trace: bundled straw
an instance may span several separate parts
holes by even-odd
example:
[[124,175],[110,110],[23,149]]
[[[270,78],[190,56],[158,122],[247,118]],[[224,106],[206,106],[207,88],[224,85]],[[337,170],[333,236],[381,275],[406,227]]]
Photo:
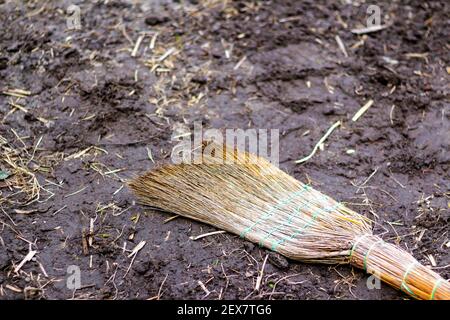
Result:
[[280,253],[294,260],[332,264],[339,263],[348,263],[364,270],[417,299],[450,299],[450,284],[436,273],[418,262],[410,254],[372,234],[371,221],[309,186],[304,184],[280,170],[264,159],[251,154],[220,146],[210,144],[204,146],[203,164],[191,164],[166,165],[149,172],[129,183],[130,187],[144,204],[203,222],[239,235],[244,238]]

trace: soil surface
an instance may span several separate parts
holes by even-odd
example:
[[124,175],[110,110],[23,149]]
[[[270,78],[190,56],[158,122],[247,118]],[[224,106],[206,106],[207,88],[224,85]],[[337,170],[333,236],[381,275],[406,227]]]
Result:
[[[280,130],[280,168],[376,221],[375,233],[409,251],[422,263],[436,269],[444,278],[450,278],[449,229],[450,185],[449,20],[449,9],[447,1],[393,1],[377,2],[381,10],[381,22],[387,28],[359,36],[350,30],[366,27],[367,4],[357,1],[83,1],[28,1],[24,4],[1,0],[0,5],[0,295],[0,299],[374,299],[406,299],[406,295],[383,284],[380,289],[367,290],[367,275],[350,267],[305,264],[291,261],[228,233],[218,234],[194,241],[189,238],[218,229],[189,220],[139,206],[124,182],[169,158],[174,142],[170,137],[191,130],[195,121],[202,122],[204,128],[259,128]],[[343,123],[327,138],[323,149],[302,165],[293,162],[306,156],[333,123],[339,120]],[[74,2],[81,11],[81,30],[68,30],[66,8]],[[356,122],[351,120],[354,114],[371,99],[375,102]],[[253,291],[266,254],[268,258],[259,292]],[[82,288],[74,290],[72,285],[79,269]],[[144,240],[146,244],[135,254],[131,251]],[[337,35],[346,49],[338,45]]]

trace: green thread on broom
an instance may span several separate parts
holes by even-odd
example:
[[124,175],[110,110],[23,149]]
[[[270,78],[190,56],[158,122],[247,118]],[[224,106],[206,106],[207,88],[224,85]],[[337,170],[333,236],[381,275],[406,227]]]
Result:
[[443,279],[438,279],[435,284],[433,288],[430,296],[430,300],[434,300],[435,296],[435,294],[437,290],[441,283],[442,283]]
[[380,240],[376,242],[371,245],[366,254],[364,257],[363,263],[364,269],[364,271],[368,272],[367,271],[367,260],[368,256],[371,251],[378,243],[382,243],[383,241],[384,240]]
[[406,279],[408,275],[412,269],[417,263],[415,260],[414,262],[410,264],[410,265],[406,270],[404,275],[402,281],[400,288],[402,289],[404,288],[410,295],[414,297],[416,296],[415,294],[409,287],[406,283]]
[[[288,240],[290,240],[294,238],[303,231],[310,227],[320,213],[320,211],[316,211],[311,218],[309,222],[305,224],[302,228],[299,229],[289,237],[287,238],[285,237],[275,242],[272,242],[272,246],[271,249],[276,252],[276,248],[281,244]],[[327,209],[324,209],[324,211],[329,212],[333,211],[339,207],[342,204],[338,202],[337,204],[332,207]]]
[[[408,275],[411,271],[413,267],[418,263],[415,261],[406,270],[401,283],[400,288],[405,289],[411,296],[416,297],[416,295],[409,287],[406,283],[406,279]],[[368,272],[367,269],[367,263],[368,257],[370,253],[375,246],[380,243],[383,243],[383,240],[379,240],[371,245],[368,250],[364,257],[363,261],[363,265],[364,271]],[[365,237],[369,235],[370,234],[366,234],[358,238],[358,239],[354,244],[352,247],[349,257],[350,261],[353,254],[357,244]],[[432,294],[431,299],[433,299],[434,298],[433,291]],[[437,285],[433,290],[437,289]]]
[[[264,241],[268,238],[276,231],[280,229],[284,225],[280,224],[277,226],[273,227],[265,237],[259,242],[259,246],[262,246]],[[288,218],[287,221],[288,224],[291,223],[292,219],[296,216],[297,213],[299,213],[300,209],[309,205],[306,203],[299,206],[298,206],[294,213],[290,213]],[[311,188],[310,187],[309,185],[305,185],[303,190],[307,190]]]
[[[282,223],[277,226],[273,227],[265,237],[259,241],[259,246],[263,247],[263,242],[268,238],[276,231],[283,227]],[[294,210],[294,213],[291,213],[288,218],[286,222],[288,224],[290,224],[295,216],[297,216],[295,215],[301,211],[299,210],[306,206],[308,205],[306,204],[302,204],[304,205],[298,206],[296,210]]]
[[365,234],[363,235],[358,237],[358,238],[353,245],[350,252],[349,257],[349,261],[351,261],[352,256],[356,248],[356,245],[365,237],[371,235],[369,234]]
[[276,209],[280,209],[279,206],[283,206],[288,204],[297,196],[310,189],[309,185],[304,185],[302,189],[302,190],[295,192],[288,197],[282,200],[276,205],[271,208],[267,213],[263,215],[256,221],[250,226],[245,229],[240,235],[241,238],[245,238],[248,233],[257,225],[271,216]]
[[276,251],[278,250],[276,249],[279,245],[283,243],[287,240],[289,240],[293,238],[301,232],[308,228],[315,220],[317,216],[319,213],[317,210],[313,215],[310,221],[304,225],[304,226],[296,231],[297,232],[293,234],[288,238],[283,238],[275,242],[272,242],[272,245],[271,250]]

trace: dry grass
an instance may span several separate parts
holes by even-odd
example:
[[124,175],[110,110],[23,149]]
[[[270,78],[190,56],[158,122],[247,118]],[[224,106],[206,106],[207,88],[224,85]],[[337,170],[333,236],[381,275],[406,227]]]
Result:
[[44,184],[38,178],[39,174],[47,175],[51,173],[55,164],[61,161],[62,157],[61,153],[42,155],[39,146],[41,139],[37,139],[33,144],[27,143],[25,137],[20,137],[13,130],[17,141],[8,141],[5,137],[0,135],[0,169],[8,174],[7,178],[0,182],[0,204],[7,203],[24,206],[36,201],[42,201],[42,192],[48,198],[52,197],[52,192],[46,189]]
[[404,250],[387,243],[372,234],[371,221],[309,186],[288,175],[265,160],[254,155],[224,148],[210,144],[204,146],[203,164],[186,164],[162,166],[130,182],[130,186],[144,204],[203,222],[228,231],[280,253],[295,260],[333,264],[338,263],[349,263],[379,277],[383,281],[419,299],[450,299],[450,284],[433,271],[423,266]]

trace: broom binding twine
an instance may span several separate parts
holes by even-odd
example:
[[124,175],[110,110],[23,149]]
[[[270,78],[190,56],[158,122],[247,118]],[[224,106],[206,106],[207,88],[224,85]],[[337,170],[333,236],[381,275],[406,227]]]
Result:
[[432,292],[430,296],[430,300],[434,300],[435,294],[440,285],[444,280],[442,279],[438,279],[435,284],[433,288]]
[[[366,234],[356,238],[349,255],[349,261],[351,265],[363,269],[368,273],[374,275],[381,280],[398,288],[412,297],[418,299],[434,300],[437,299],[449,299],[450,284],[429,268],[422,265],[413,257],[405,251],[391,244],[385,242],[377,236]],[[407,264],[402,261],[410,261]],[[445,288],[440,286],[445,285]]]

